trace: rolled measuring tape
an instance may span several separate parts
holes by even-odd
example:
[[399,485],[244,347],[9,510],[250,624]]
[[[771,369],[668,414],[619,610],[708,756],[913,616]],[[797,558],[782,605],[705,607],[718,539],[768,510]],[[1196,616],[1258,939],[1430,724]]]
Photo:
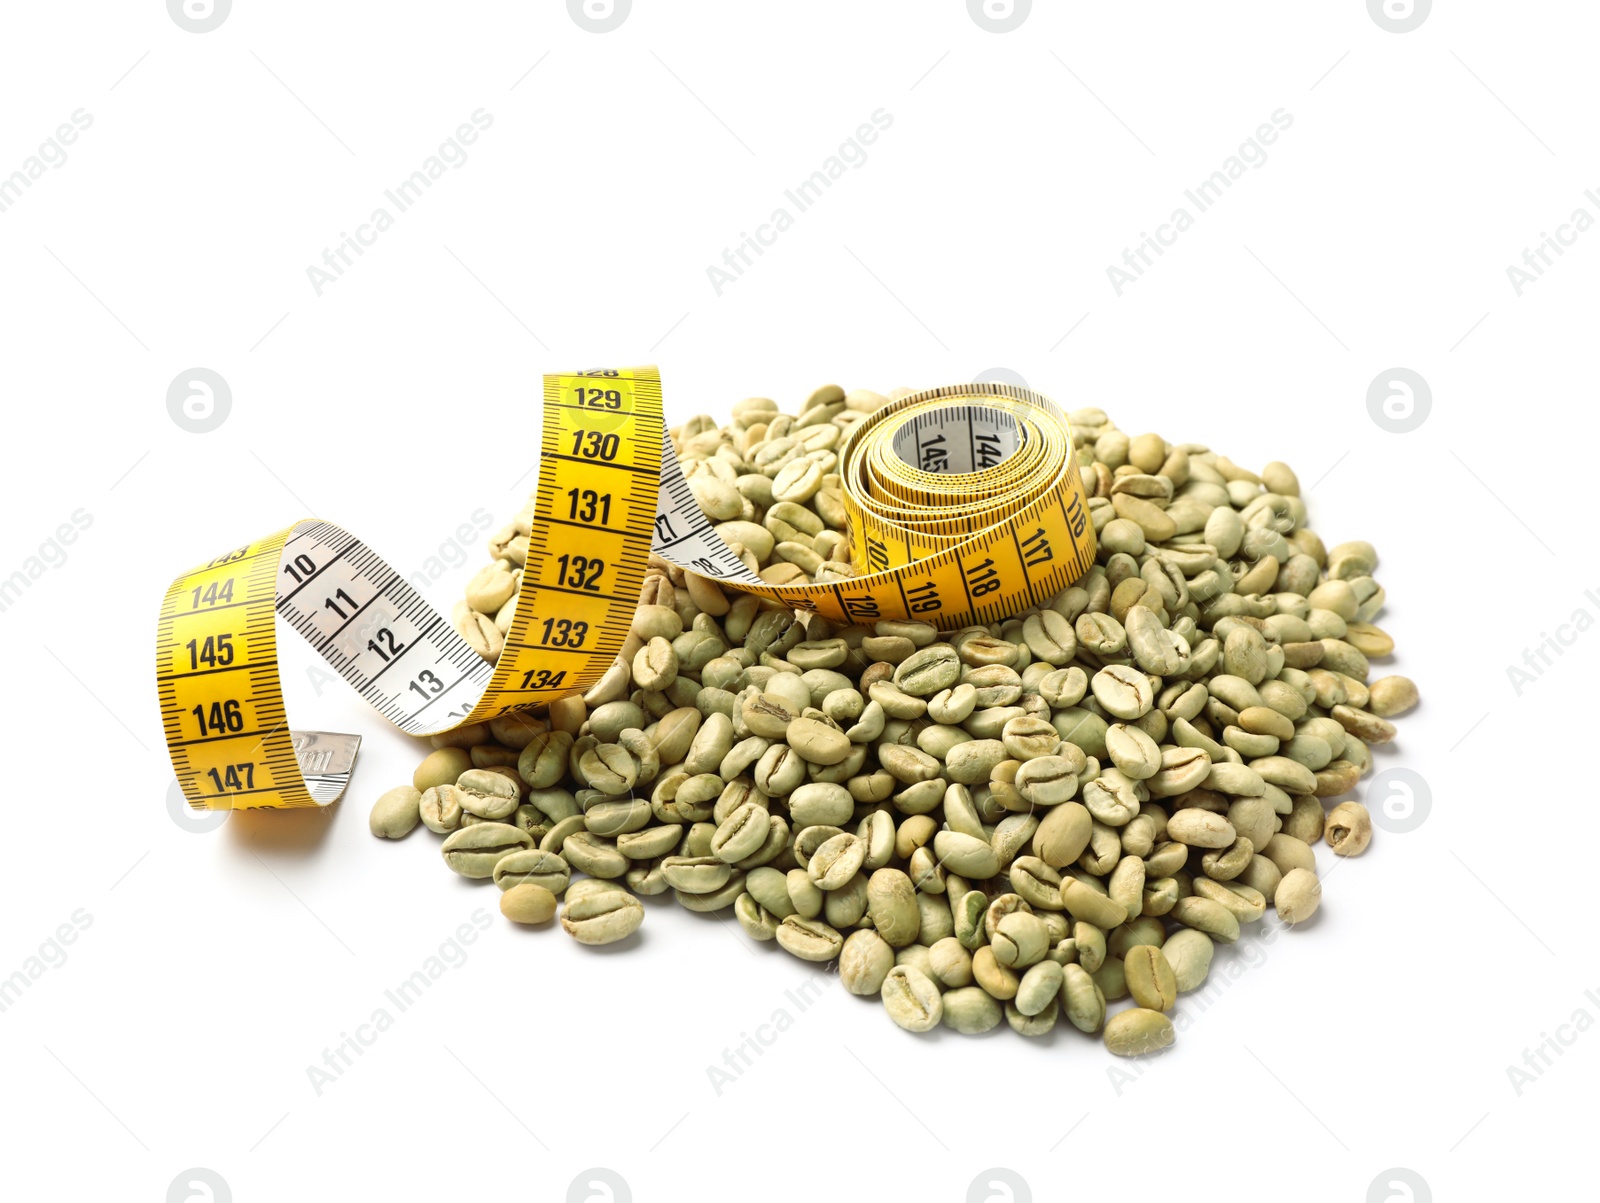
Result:
[[699,510],[664,425],[659,377],[653,367],[546,375],[539,475],[525,564],[503,650],[492,666],[394,570],[355,536],[328,522],[309,519],[220,555],[173,580],[157,621],[157,683],[165,736],[179,786],[196,809],[285,808],[327,805],[339,797],[353,772],[359,736],[289,729],[276,655],[276,617],[280,615],[379,713],[410,735],[431,735],[589,690],[612,664],[627,636],[651,554],[724,585],[844,624],[913,618],[948,630],[1000,619],[1045,602],[1093,565],[1095,543],[1066,414],[1039,393],[1002,383],[955,385],[914,393],[863,418],[847,435],[837,461],[858,577],[826,584],[770,585],[749,569]]

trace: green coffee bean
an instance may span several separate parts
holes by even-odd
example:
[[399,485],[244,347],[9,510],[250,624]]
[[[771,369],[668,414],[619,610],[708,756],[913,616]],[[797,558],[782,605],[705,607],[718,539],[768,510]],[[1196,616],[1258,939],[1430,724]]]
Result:
[[1034,835],[1032,845],[1035,854],[1050,867],[1059,869],[1076,861],[1088,845],[1093,825],[1092,816],[1084,806],[1075,802],[1067,802],[1051,808],[1042,820]]
[[1199,988],[1207,978],[1214,954],[1214,945],[1210,937],[1198,929],[1187,928],[1174,932],[1161,947],[1173,972],[1176,989],[1181,993]]
[[1054,1029],[1060,1013],[1059,998],[1052,998],[1043,1010],[1032,1016],[1026,1016],[1018,1008],[1015,1002],[1004,1003],[1004,1012],[1008,1025],[1021,1036],[1036,1037],[1045,1035]]
[[457,873],[470,878],[491,878],[497,861],[509,853],[532,847],[531,837],[519,828],[497,822],[484,822],[454,831],[443,843],[442,852],[446,864]]
[[829,925],[814,919],[807,919],[792,915],[781,921],[776,934],[777,942],[787,951],[801,959],[816,962],[826,962],[835,959],[842,950],[844,941],[839,932]]
[[[585,830],[576,830],[559,842],[559,846],[549,850],[557,850],[571,866],[593,877],[610,880],[622,877],[628,870],[628,861],[617,849],[615,842]],[[559,824],[551,832],[552,837],[561,829]],[[547,843],[552,843],[551,837],[547,837]]]
[[885,1008],[893,1022],[907,1031],[926,1032],[939,1025],[943,1017],[943,997],[934,982],[922,970],[906,965],[897,965],[885,975],[880,993]]
[[469,753],[464,748],[452,747],[442,747],[428,755],[414,773],[413,785],[420,793],[441,785],[453,785],[461,775],[473,767]]
[[667,855],[680,843],[684,827],[680,824],[664,824],[616,836],[616,846],[619,853],[631,861],[652,860]]
[[1178,991],[1174,972],[1161,949],[1151,945],[1141,944],[1129,949],[1124,959],[1124,972],[1129,993],[1139,1006],[1161,1012],[1170,1010],[1176,1001]]
[[1181,897],[1170,911],[1170,917],[1180,923],[1205,933],[1214,941],[1224,943],[1233,943],[1240,937],[1239,921],[1232,911],[1213,900],[1199,896]]
[[998,962],[990,945],[984,944],[972,951],[972,968],[974,980],[981,989],[992,997],[1001,1001],[1007,1001],[1014,998],[1020,985],[1020,977],[1014,970]]
[[372,833],[383,838],[396,839],[402,838],[413,830],[420,820],[420,805],[422,793],[413,786],[401,786],[387,791],[379,797],[373,807],[369,820],[369,827]]
[[1007,747],[999,740],[993,739],[969,740],[952,747],[945,757],[945,773],[951,781],[970,785],[987,781],[991,772],[1008,754]]
[[514,922],[525,924],[538,924],[548,922],[555,915],[557,908],[556,895],[542,885],[531,883],[523,883],[513,886],[501,895],[499,906],[503,915]]
[[1307,868],[1292,868],[1284,875],[1273,895],[1274,906],[1280,918],[1288,923],[1297,924],[1309,918],[1319,909],[1321,898],[1321,885],[1314,873]]
[[895,670],[893,680],[900,691],[912,697],[928,698],[955,685],[961,673],[961,661],[955,649],[948,644],[935,643],[913,653],[899,664]]
[[987,879],[997,875],[1000,869],[999,857],[990,844],[971,835],[953,831],[941,831],[934,837],[934,850],[940,861],[949,870],[970,878]]
[[523,884],[537,885],[558,896],[566,890],[570,881],[570,870],[566,861],[556,854],[535,848],[526,848],[507,853],[494,863],[492,874],[495,884],[504,892]]
[[707,893],[673,890],[673,895],[678,904],[686,909],[699,913],[712,913],[733,907],[741,894],[745,893],[744,873],[735,872],[720,889]]
[[991,1030],[1001,1022],[1003,1013],[999,1002],[979,986],[965,986],[944,993],[942,1021],[944,1025],[964,1034],[980,1034]]
[[891,947],[900,948],[916,942],[921,926],[921,916],[915,887],[909,876],[900,870],[885,867],[875,871],[867,881],[866,906],[877,932]]
[[840,952],[839,971],[841,981],[850,993],[858,995],[871,995],[880,993],[887,977],[894,965],[894,950],[876,931],[864,929],[855,931],[845,940]]
[[1217,902],[1233,913],[1241,925],[1258,921],[1263,917],[1269,900],[1253,887],[1232,881],[1216,881],[1204,878],[1197,878],[1194,883],[1195,895]]
[[1030,966],[1020,980],[1015,1000],[1018,1011],[1027,1016],[1039,1015],[1048,1006],[1057,1001],[1063,987],[1064,977],[1063,967],[1052,960],[1045,959]]
[[805,918],[817,918],[822,912],[825,900],[822,891],[811,878],[808,872],[802,868],[796,868],[787,872],[785,883],[793,912]]
[[641,798],[607,800],[593,804],[584,812],[585,826],[588,831],[596,835],[620,838],[624,835],[638,831],[649,823],[652,817],[651,807],[647,801]]
[[1236,841],[1237,833],[1224,816],[1196,808],[1184,808],[1174,812],[1168,820],[1167,831],[1170,838],[1188,846],[1214,849],[1228,847]]
[[854,801],[843,786],[831,783],[806,783],[795,788],[789,798],[789,812],[796,826],[800,828],[816,825],[842,825],[849,820],[854,808]]
[[1326,816],[1325,835],[1328,843],[1336,854],[1342,856],[1355,856],[1364,851],[1370,842],[1372,831],[1372,822],[1366,807],[1355,801],[1346,801],[1333,808]]
[[839,888],[860,870],[865,859],[866,847],[857,837],[849,833],[840,833],[830,837],[818,847],[809,860],[806,870],[819,889],[825,891]]
[[1153,704],[1153,694],[1149,680],[1141,671],[1120,665],[1111,665],[1095,674],[1090,683],[1096,699],[1107,712],[1123,719],[1137,719],[1150,710]]
[[1107,956],[1098,968],[1090,971],[1091,976],[1106,1002],[1118,1001],[1128,996],[1124,963],[1121,959]]
[[1099,1030],[1105,1021],[1106,1000],[1099,986],[1089,972],[1081,965],[1069,964],[1063,967],[1063,980],[1060,990],[1068,1020],[1080,1031],[1091,1034]]
[[1118,1013],[1105,1022],[1104,1038],[1107,1049],[1117,1056],[1137,1056],[1164,1049],[1173,1043],[1176,1034],[1171,1022],[1161,1011],[1136,1007]]
[[1022,969],[1041,961],[1050,947],[1048,931],[1042,919],[1035,915],[1024,911],[1014,911],[1000,919],[990,940],[996,962],[1007,968]]
[[690,894],[712,894],[730,882],[734,870],[731,864],[715,856],[668,856],[663,858],[661,865],[663,875],[671,888]]
[[729,864],[734,864],[753,854],[763,846],[769,833],[768,814],[764,806],[752,801],[739,806],[716,830],[711,843],[712,855]]
[[1077,878],[1067,878],[1061,890],[1064,908],[1075,918],[1083,920],[1105,930],[1118,926],[1128,918],[1126,909],[1122,904],[1097,891]]
[[1388,719],[1407,712],[1418,704],[1419,696],[1416,685],[1409,678],[1395,675],[1382,678],[1372,683],[1369,688],[1369,708],[1371,713],[1381,719]]
[[568,890],[560,918],[562,928],[581,943],[591,945],[609,944],[624,939],[638,929],[644,917],[643,905],[623,888],[613,882],[590,879],[576,883]]

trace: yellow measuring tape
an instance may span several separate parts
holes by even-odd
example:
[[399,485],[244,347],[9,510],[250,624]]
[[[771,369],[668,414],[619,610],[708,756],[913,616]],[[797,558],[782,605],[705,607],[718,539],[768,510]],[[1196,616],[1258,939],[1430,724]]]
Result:
[[836,456],[859,576],[830,584],[769,585],[748,569],[698,509],[666,432],[655,368],[597,370],[545,376],[540,471],[525,563],[504,648],[493,667],[366,544],[331,523],[309,518],[180,574],[166,593],[157,629],[157,681],[166,739],[178,782],[193,807],[215,809],[327,805],[343,792],[353,768],[359,736],[289,729],[277,664],[275,622],[279,614],[381,714],[409,734],[430,735],[588,690],[611,665],[626,639],[651,553],[726,586],[846,624],[910,617],[948,629],[996,621],[1046,601],[1093,564],[1095,540],[1064,411],[1031,390],[995,383],[949,386],[910,395],[862,419]]

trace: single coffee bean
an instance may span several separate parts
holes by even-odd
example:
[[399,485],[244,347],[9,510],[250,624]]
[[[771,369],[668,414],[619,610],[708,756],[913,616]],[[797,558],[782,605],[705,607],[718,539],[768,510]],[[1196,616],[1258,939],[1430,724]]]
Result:
[[942,1024],[964,1034],[980,1034],[991,1030],[1001,1022],[1004,1013],[998,1001],[978,986],[967,986],[948,991],[943,997]]
[[921,916],[915,887],[910,877],[900,870],[886,867],[872,873],[866,885],[866,908],[879,935],[893,948],[904,947],[916,942],[921,928]]
[[1001,731],[1001,741],[1006,754],[1020,761],[1026,761],[1055,754],[1061,742],[1059,734],[1048,718],[1027,715],[1007,720]]
[[1312,871],[1315,867],[1315,854],[1306,842],[1284,833],[1272,835],[1261,850],[1262,854],[1276,865],[1285,874],[1296,868]]
[[1036,1016],[1058,1000],[1064,981],[1063,967],[1052,960],[1046,959],[1032,965],[1022,976],[1015,999],[1015,1004],[1018,1011],[1027,1016]]
[[893,1022],[907,1031],[926,1032],[939,1025],[943,1017],[943,998],[938,988],[927,974],[910,965],[896,965],[885,976],[880,993],[885,1008]]
[[1149,680],[1143,673],[1134,668],[1118,665],[1112,665],[1098,671],[1090,682],[1095,698],[1107,712],[1123,719],[1130,720],[1139,718],[1150,710],[1153,704],[1153,694]]
[[1122,827],[1140,812],[1141,792],[1139,785],[1115,768],[1107,768],[1096,778],[1085,783],[1082,790],[1083,804],[1094,819],[1108,827]]
[[[945,775],[953,782],[972,785],[987,781],[994,768],[1008,757],[1009,753],[1002,740],[990,739],[969,740],[953,746],[944,757]],[[1054,728],[1050,727],[1050,734],[1054,736]]]
[[729,864],[734,864],[753,854],[763,846],[769,834],[769,816],[766,808],[753,801],[739,806],[716,830],[711,842],[712,855]]
[[999,963],[995,958],[993,948],[983,944],[972,953],[972,970],[976,985],[991,997],[1001,1001],[1008,1001],[1014,998],[1020,986],[1020,976],[1016,971]]
[[453,785],[462,774],[473,767],[469,753],[464,748],[443,747],[429,754],[416,769],[413,779],[413,785],[420,793],[441,785]]
[[1067,878],[1062,886],[1062,898],[1065,909],[1075,918],[1083,920],[1105,930],[1114,928],[1126,920],[1127,913],[1123,905],[1100,893],[1077,878]]
[[808,763],[815,765],[835,765],[845,760],[852,752],[852,743],[845,733],[823,721],[808,717],[801,717],[793,720],[787,728],[786,736],[789,746]]
[[795,717],[795,713],[778,696],[768,693],[759,693],[744,701],[741,713],[746,726],[752,734],[771,739],[782,739]]
[[517,785],[489,769],[472,769],[463,773],[456,783],[462,807],[466,812],[485,818],[498,820],[509,816],[517,807],[520,795]]
[[894,965],[894,951],[878,932],[866,928],[851,933],[842,946],[839,959],[839,978],[850,993],[863,996],[879,994],[889,973]]
[[1171,1021],[1160,1011],[1143,1007],[1134,1007],[1112,1016],[1105,1024],[1104,1039],[1107,1049],[1117,1056],[1138,1056],[1164,1049],[1174,1043],[1175,1031]]
[[1077,861],[1088,845],[1093,826],[1092,816],[1084,806],[1076,802],[1067,802],[1051,808],[1042,820],[1033,837],[1032,845],[1034,853],[1050,867],[1059,869]]
[[655,860],[671,853],[681,842],[684,829],[682,824],[675,823],[649,827],[642,830],[621,834],[616,837],[616,846],[619,853],[631,861]]
[[842,951],[844,940],[838,931],[829,925],[820,921],[792,915],[783,920],[778,927],[776,939],[780,946],[801,959],[820,963],[834,960]]
[[1274,907],[1281,919],[1290,924],[1297,924],[1311,917],[1319,909],[1321,898],[1321,885],[1314,872],[1305,868],[1294,868],[1285,873],[1273,896]]
[[[585,830],[574,830],[558,842],[554,839],[568,820],[562,820],[541,845],[542,850],[557,851],[574,868],[595,878],[612,880],[623,877],[629,869],[628,861],[618,850],[614,841]],[[581,824],[582,818],[573,820]]]
[[1252,887],[1231,881],[1221,882],[1202,877],[1194,879],[1194,891],[1195,895],[1218,903],[1231,912],[1242,926],[1257,921],[1263,917],[1269,900]]
[[401,786],[387,791],[379,797],[373,807],[369,820],[369,828],[374,835],[384,838],[399,839],[410,833],[420,821],[420,805],[422,793],[413,786]]
[[1099,1030],[1105,1021],[1106,1000],[1099,986],[1089,972],[1081,964],[1069,964],[1063,967],[1063,979],[1061,991],[1065,1012],[1070,1023],[1080,1031],[1091,1034]]
[[484,822],[459,829],[446,838],[441,850],[446,864],[457,873],[470,878],[487,878],[492,876],[494,868],[499,859],[509,853],[531,847],[532,839],[524,830],[497,822]]
[[1023,969],[1042,960],[1051,945],[1045,922],[1036,915],[1021,911],[1015,911],[999,919],[991,943],[996,961],[1007,968]]
[[601,945],[617,942],[629,936],[641,925],[644,915],[643,905],[625,889],[613,882],[590,879],[575,884],[568,890],[560,918],[562,928],[582,944]]
[[566,861],[556,853],[535,848],[527,848],[507,853],[494,863],[492,874],[495,884],[504,892],[523,884],[535,884],[556,895],[563,893],[570,883],[570,869]]
[[1170,1010],[1176,1001],[1178,992],[1174,972],[1161,948],[1142,944],[1128,949],[1124,961],[1124,972],[1129,993],[1140,1007],[1162,1012]]
[[934,837],[934,850],[939,860],[948,870],[969,878],[985,880],[998,874],[1000,870],[999,856],[988,842],[970,835],[954,831],[941,831]]
[[962,662],[954,647],[945,643],[935,643],[916,651],[898,664],[893,675],[894,684],[904,693],[913,697],[928,698],[954,686],[961,675]]
[[1162,950],[1173,972],[1176,989],[1181,993],[1196,989],[1206,981],[1212,961],[1215,947],[1210,937],[1198,929],[1186,928],[1173,933],[1162,946]]
[[789,813],[797,829],[814,825],[841,825],[849,821],[854,809],[854,800],[842,785],[826,782],[811,782],[794,789],[789,798]]
[[1169,917],[1187,927],[1191,927],[1208,935],[1214,942],[1233,943],[1239,938],[1240,928],[1238,919],[1229,909],[1214,901],[1200,896],[1181,897],[1169,913]]
[[1419,703],[1418,687],[1407,677],[1394,675],[1381,678],[1370,685],[1368,707],[1371,713],[1381,719],[1393,718],[1412,709]]
[[1107,751],[1112,761],[1125,776],[1133,780],[1143,780],[1153,777],[1164,768],[1162,751],[1155,741],[1140,727],[1118,722],[1108,727],[1106,737]]
[[1128,996],[1124,965],[1123,961],[1119,958],[1107,956],[1097,968],[1089,972],[1107,1002],[1119,1001]]
[[519,774],[532,790],[555,786],[567,772],[569,754],[575,740],[569,732],[556,730],[536,733],[523,748],[518,758],[517,767]]
[[841,833],[827,839],[812,855],[807,866],[808,873],[819,889],[826,891],[840,888],[854,876],[864,863],[866,847],[860,839],[849,833]]
[[715,856],[679,856],[664,857],[661,864],[663,876],[672,888],[690,894],[711,894],[723,888],[731,879],[734,871],[731,864]]
[[1167,831],[1169,838],[1192,847],[1213,848],[1226,848],[1233,844],[1237,837],[1236,831],[1224,816],[1196,808],[1186,808],[1175,811],[1168,820]]
[[930,975],[945,989],[970,985],[973,979],[971,954],[952,935],[936,939],[928,948],[927,958]]
[[1325,838],[1335,853],[1341,856],[1353,856],[1361,854],[1370,843],[1372,832],[1372,822],[1367,808],[1359,802],[1346,801],[1333,808],[1326,817]]
[[557,908],[556,896],[544,886],[531,883],[524,883],[512,887],[500,896],[500,910],[504,916],[514,922],[525,924],[538,924],[548,922],[555,915]]

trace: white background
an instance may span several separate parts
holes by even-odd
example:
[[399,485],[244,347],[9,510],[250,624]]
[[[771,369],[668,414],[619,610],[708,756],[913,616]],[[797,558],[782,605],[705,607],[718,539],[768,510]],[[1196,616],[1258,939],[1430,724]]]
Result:
[[[559,1200],[586,1166],[612,1168],[635,1198],[962,1198],[981,1169],[1006,1166],[1041,1200],[1121,1188],[1198,1198],[1403,1199],[1393,1166],[1414,1174],[1409,1198],[1569,1197],[1590,1133],[1596,1055],[1600,981],[1591,939],[1589,717],[1598,636],[1584,634],[1519,694],[1506,670],[1592,600],[1593,301],[1600,234],[1584,235],[1519,297],[1505,271],[1600,186],[1593,134],[1592,5],[1443,3],[1412,33],[1384,30],[1362,4],[1039,4],[1014,32],[982,29],[960,0],[785,4],[640,0],[615,32],[588,32],[555,0],[441,6],[242,0],[212,33],[184,31],[159,2],[10,5],[0,46],[0,178],[19,168],[80,108],[93,124],[0,214],[7,474],[0,577],[11,574],[80,509],[93,523],[1,616],[10,774],[0,977],[45,951],[54,963],[0,1015],[6,1196],[161,1200],[186,1166],[208,1169],[237,1201],[475,1196]],[[575,366],[660,362],[672,420],[766,394],[792,408],[815,385],[931,387],[1002,365],[1068,406],[1103,405],[1126,430],[1208,442],[1247,466],[1282,457],[1299,469],[1320,534],[1377,542],[1397,657],[1426,697],[1378,762],[1423,774],[1432,812],[1331,874],[1317,921],[1217,963],[1215,993],[1182,1001],[1179,1045],[1146,1063],[1117,1062],[1088,1037],[911,1037],[833,983],[803,1013],[789,998],[811,968],[719,921],[652,903],[640,937],[610,951],[501,922],[493,890],[450,875],[425,830],[392,847],[367,834],[370,799],[411,774],[418,746],[380,725],[340,682],[313,689],[303,648],[284,642],[296,723],[364,734],[350,796],[326,814],[253,814],[196,833],[171,817],[150,657],[157,599],[177,570],[311,513],[347,524],[409,574],[481,506],[500,524],[530,486],[539,374]],[[467,154],[320,296],[306,273],[479,108],[494,118]],[[1120,297],[1106,271],[1281,108],[1293,123],[1241,179]],[[319,1096],[306,1073],[480,907],[490,920],[466,956]],[[706,271],[881,108],[893,125],[720,296]],[[168,417],[168,384],[198,365],[229,382],[233,409],[215,432],[190,434]],[[1398,365],[1427,379],[1433,409],[1411,433],[1390,433],[1368,415],[1368,384]],[[719,1096],[707,1070],[781,1008],[795,1021]],[[1507,1069],[1558,1036],[1572,1044],[1518,1090]],[[480,540],[432,592],[446,606],[483,557]],[[76,913],[90,921],[60,958],[48,942]]]

